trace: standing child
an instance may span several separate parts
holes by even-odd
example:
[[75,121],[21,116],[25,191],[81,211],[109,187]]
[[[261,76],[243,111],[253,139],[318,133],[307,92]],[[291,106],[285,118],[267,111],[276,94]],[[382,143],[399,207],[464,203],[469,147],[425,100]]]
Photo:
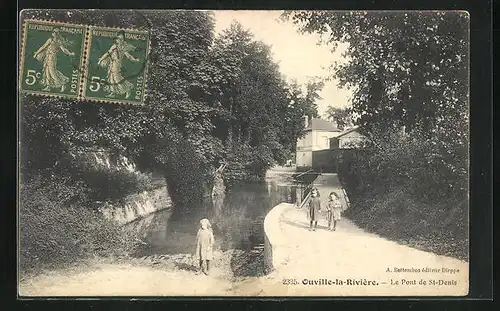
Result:
[[[212,230],[211,225],[208,219],[201,219],[200,222],[200,227],[197,234],[196,249],[196,255],[199,261],[199,270],[203,272],[204,274],[208,275],[210,268],[210,261],[213,257],[213,250],[214,238]],[[206,263],[206,270],[203,266],[204,262]]]
[[317,223],[319,216],[319,215],[321,208],[321,203],[319,197],[319,193],[318,189],[315,188],[311,190],[311,198],[309,202],[308,213],[309,218],[310,222],[310,226],[309,231],[316,231]]
[[334,231],[336,230],[337,221],[341,221],[341,214],[343,211],[342,205],[338,196],[336,192],[331,192],[329,196],[329,199],[327,203],[327,214],[328,226],[329,230]]

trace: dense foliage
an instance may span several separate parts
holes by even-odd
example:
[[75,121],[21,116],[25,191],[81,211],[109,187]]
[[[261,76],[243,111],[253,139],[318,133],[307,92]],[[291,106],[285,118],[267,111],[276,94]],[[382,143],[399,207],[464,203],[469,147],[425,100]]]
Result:
[[[54,20],[62,22],[149,30],[151,34],[151,50],[148,61],[147,97],[144,105],[107,104],[27,95],[21,97],[21,172],[23,182],[21,208],[23,248],[33,257],[33,250],[43,250],[42,228],[55,226],[59,222],[68,224],[67,233],[78,235],[80,224],[88,222],[90,227],[103,225],[93,217],[92,201],[118,199],[131,192],[145,190],[152,185],[146,174],[100,167],[87,163],[86,156],[97,150],[131,159],[140,171],[162,173],[165,177],[170,194],[177,207],[200,200],[204,194],[210,194],[214,170],[222,163],[228,163],[224,176],[229,185],[241,180],[260,179],[269,166],[286,161],[294,150],[296,139],[302,135],[304,114],[317,114],[314,102],[321,84],[311,82],[304,93],[299,85],[287,85],[271,56],[270,47],[253,39],[252,34],[236,23],[217,37],[214,32],[214,18],[211,13],[200,11],[163,11],[32,10],[23,12],[23,18]],[[55,203],[45,198],[48,190],[57,192],[59,180],[65,180],[66,187],[78,187],[68,192],[68,200]],[[83,222],[71,229],[78,212],[83,213]],[[51,241],[60,235],[60,231],[47,233]],[[70,252],[81,253],[73,247],[64,248]],[[53,207],[57,217],[47,212]],[[110,240],[117,235],[108,231]],[[92,234],[80,233],[92,240]],[[56,241],[54,252],[62,244]],[[54,178],[44,178],[46,171]]]
[[86,195],[90,190],[83,183],[49,173],[41,174],[27,183],[22,185],[20,193],[20,215],[19,219],[20,229],[20,265],[22,273],[31,272],[34,268],[58,266],[69,264],[89,256],[126,255],[133,252],[140,242],[137,236],[132,232],[123,231],[112,222],[103,218],[99,213],[92,209],[87,208],[89,201]]
[[353,125],[353,119],[352,112],[350,108],[340,108],[332,106],[328,106],[327,110],[326,111],[326,119],[330,120],[331,122],[335,122],[340,130],[342,130]]
[[272,163],[285,161],[294,149],[296,138],[302,134],[301,115],[315,113],[312,100],[319,88],[311,84],[308,94],[297,93],[298,86],[287,86],[272,58],[269,47],[253,39],[251,33],[235,23],[216,39],[213,32],[214,22],[211,13],[196,11],[70,11],[27,11],[25,18],[42,18],[74,23],[131,28],[148,29],[152,35],[148,75],[148,97],[144,106],[128,106],[26,96],[22,100],[22,136],[23,166],[26,177],[40,169],[69,166],[62,159],[75,149],[100,147],[130,157],[144,170],[162,170],[170,184],[177,183],[173,192],[184,193],[178,197],[198,198],[201,193],[194,193],[221,162],[229,161],[228,172],[238,171],[227,178],[238,180],[238,176],[259,177]]
[[313,81],[307,85],[307,90],[304,94],[296,84],[287,85],[279,70],[278,65],[272,61],[270,47],[258,41],[253,40],[252,34],[238,23],[234,23],[216,39],[212,53],[217,56],[222,55],[226,58],[232,59],[236,57],[235,62],[226,63],[223,69],[234,65],[234,75],[220,97],[220,105],[228,112],[229,120],[218,119],[216,130],[217,137],[225,143],[229,165],[226,177],[229,182],[240,180],[261,178],[267,169],[276,162],[283,164],[295,150],[296,141],[302,134],[303,129],[302,116],[307,115],[318,115],[314,102],[322,85]]
[[[347,62],[333,65],[333,76],[340,81],[340,86],[353,90],[352,113],[357,116],[356,122],[368,138],[367,146],[349,161],[353,164],[340,172],[355,203],[351,212],[353,218],[370,220],[372,227],[384,223],[394,230],[410,230],[413,238],[419,235],[427,235],[428,240],[432,240],[432,232],[439,227],[439,232],[453,232],[462,243],[459,248],[449,236],[437,243],[444,249],[455,248],[454,254],[463,257],[467,255],[468,167],[469,123],[468,34],[469,21],[467,14],[462,12],[434,12],[426,14],[398,12],[289,12],[282,16],[298,25],[301,31],[321,33],[323,42],[330,43],[334,50],[339,42],[349,44],[345,54]],[[434,217],[441,217],[444,222],[437,222]],[[410,220],[417,224],[409,227]]]

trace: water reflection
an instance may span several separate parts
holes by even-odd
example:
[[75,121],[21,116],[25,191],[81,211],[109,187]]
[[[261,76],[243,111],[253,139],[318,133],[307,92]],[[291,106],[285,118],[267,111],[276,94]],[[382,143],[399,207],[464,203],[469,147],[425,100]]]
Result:
[[128,225],[131,229],[139,231],[147,243],[136,256],[160,254],[194,253],[195,241],[199,220],[206,217],[211,221],[216,241],[215,248],[224,251],[231,248],[247,250],[264,244],[263,221],[268,211],[274,206],[282,202],[295,202],[296,192],[296,187],[289,183],[279,183],[273,181],[242,184],[234,187],[223,197],[209,198],[197,205],[181,206],[171,209],[160,211]]

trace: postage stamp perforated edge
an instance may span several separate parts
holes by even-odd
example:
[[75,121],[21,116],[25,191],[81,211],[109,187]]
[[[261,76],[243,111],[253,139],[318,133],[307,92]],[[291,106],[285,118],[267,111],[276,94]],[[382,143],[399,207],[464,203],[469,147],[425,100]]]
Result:
[[[126,104],[134,106],[140,105],[144,105],[147,95],[147,79],[149,66],[149,57],[151,49],[151,38],[149,30],[144,30],[129,28],[106,26],[96,26],[92,25],[88,26],[87,41],[86,49],[85,53],[86,57],[85,69],[83,77],[82,92],[82,98],[87,101],[105,103],[122,104]],[[90,51],[91,48],[92,32],[93,29],[106,29],[114,31],[128,31],[138,33],[143,33],[147,35],[147,41],[144,64],[143,85],[142,90],[143,88],[142,101],[133,101],[122,99],[94,98],[87,97],[85,96],[87,84],[88,66]]]
[[88,62],[87,47],[89,44],[89,42],[90,26],[87,25],[84,42],[85,43],[82,60],[82,73],[80,77],[80,86],[78,99],[83,101],[84,90],[87,71]]
[[[86,37],[88,32],[88,26],[81,24],[76,24],[43,19],[23,19],[21,15],[19,22],[21,26],[20,28],[21,32],[21,38],[19,56],[18,86],[18,92],[21,94],[28,94],[40,96],[47,96],[64,99],[79,99],[82,92],[82,85],[80,81],[79,85],[78,94],[76,95],[64,94],[48,92],[44,92],[29,90],[22,90],[22,80],[23,76],[24,64],[26,54],[25,53],[27,38],[27,26],[30,22],[35,23],[54,25],[60,26],[81,27],[84,29],[84,37]],[[84,60],[86,49],[86,39],[82,44],[82,48],[81,52],[80,63],[81,77],[83,77],[84,71]]]

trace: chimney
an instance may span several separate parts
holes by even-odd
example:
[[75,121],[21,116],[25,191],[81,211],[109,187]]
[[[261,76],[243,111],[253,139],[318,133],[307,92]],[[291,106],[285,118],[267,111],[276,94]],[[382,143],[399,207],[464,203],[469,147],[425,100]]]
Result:
[[307,128],[309,124],[309,118],[306,114],[304,117],[304,128]]

